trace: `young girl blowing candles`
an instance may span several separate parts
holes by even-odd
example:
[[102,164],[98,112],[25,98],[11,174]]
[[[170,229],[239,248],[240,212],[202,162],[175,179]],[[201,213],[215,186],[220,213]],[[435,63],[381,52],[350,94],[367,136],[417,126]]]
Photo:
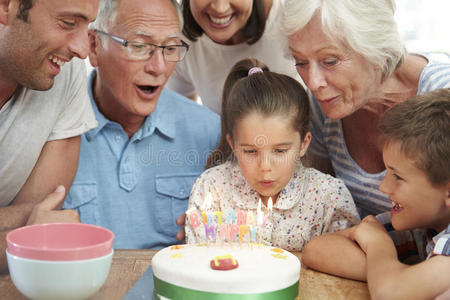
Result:
[[308,130],[309,118],[309,107],[307,95],[300,83],[288,76],[272,72],[262,63],[254,59],[246,59],[237,63],[232,69],[225,82],[222,99],[222,136],[219,145],[209,158],[206,171],[198,178],[191,193],[187,214],[186,237],[188,243],[211,241],[218,242],[248,242],[263,243],[289,250],[301,250],[306,243],[314,237],[326,232],[333,232],[359,223],[360,219],[350,194],[342,181],[313,169],[303,167],[300,159],[305,153],[312,137]]

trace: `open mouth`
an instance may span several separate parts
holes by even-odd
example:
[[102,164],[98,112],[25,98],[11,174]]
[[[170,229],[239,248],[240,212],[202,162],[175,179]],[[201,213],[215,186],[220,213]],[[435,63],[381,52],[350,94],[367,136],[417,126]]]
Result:
[[221,17],[214,17],[208,14],[207,15],[207,16],[210,21],[211,26],[215,28],[226,28],[231,24],[235,14],[234,13],[227,16]]
[[50,54],[48,57],[49,60],[54,64],[59,67],[62,67],[65,63],[65,61],[61,59],[56,56]]
[[218,25],[224,25],[228,23],[229,23],[233,16],[233,14],[229,15],[228,16],[219,18],[208,15],[210,20],[215,24]]
[[395,213],[399,212],[404,209],[403,208],[400,204],[399,204],[395,202],[392,202],[393,205],[392,210]]
[[138,88],[143,92],[147,94],[150,94],[154,92],[158,87],[159,86],[143,85],[138,85]]
[[273,185],[274,181],[272,180],[264,180],[260,181],[261,185],[267,187],[269,187]]

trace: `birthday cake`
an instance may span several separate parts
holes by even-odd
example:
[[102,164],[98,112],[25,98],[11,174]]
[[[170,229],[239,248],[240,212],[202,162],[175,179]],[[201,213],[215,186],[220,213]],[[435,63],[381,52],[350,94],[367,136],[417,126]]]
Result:
[[212,243],[208,244],[197,244],[177,245],[165,248],[156,253],[152,260],[152,266],[154,278],[155,294],[161,299],[238,299],[242,298],[249,299],[296,299],[298,292],[298,286],[300,275],[300,263],[297,257],[285,250],[260,244],[244,243]]

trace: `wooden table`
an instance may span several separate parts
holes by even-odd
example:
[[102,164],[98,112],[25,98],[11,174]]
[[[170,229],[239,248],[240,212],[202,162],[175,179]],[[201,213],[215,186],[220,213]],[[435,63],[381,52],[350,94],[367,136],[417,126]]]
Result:
[[[95,300],[100,299],[105,300],[122,299],[150,265],[152,257],[157,252],[154,250],[115,250],[111,268],[106,282],[99,292],[89,299]],[[331,299],[335,300],[344,299],[370,299],[366,283],[345,279],[314,271],[302,266],[299,289],[299,300],[324,299]],[[17,300],[26,299],[15,287],[12,282],[9,275],[0,275],[0,298],[6,300]],[[297,257],[301,258],[301,253],[294,253]]]

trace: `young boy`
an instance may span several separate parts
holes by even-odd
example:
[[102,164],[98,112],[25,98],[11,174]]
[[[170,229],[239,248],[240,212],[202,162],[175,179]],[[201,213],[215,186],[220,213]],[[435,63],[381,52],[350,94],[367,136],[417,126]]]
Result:
[[[450,281],[450,89],[443,89],[417,96],[393,107],[384,114],[379,124],[379,139],[387,172],[380,186],[380,190],[388,195],[393,204],[392,212],[376,216],[368,216],[358,225],[336,233],[324,235],[314,239],[305,247],[302,256],[302,262],[311,268],[336,275],[359,280],[367,280],[372,299],[428,299],[441,295],[445,297],[449,295]],[[414,265],[406,265],[398,260],[411,253],[411,248],[421,261]],[[382,225],[383,219],[391,222],[392,227]],[[388,234],[386,229],[397,230]]]

